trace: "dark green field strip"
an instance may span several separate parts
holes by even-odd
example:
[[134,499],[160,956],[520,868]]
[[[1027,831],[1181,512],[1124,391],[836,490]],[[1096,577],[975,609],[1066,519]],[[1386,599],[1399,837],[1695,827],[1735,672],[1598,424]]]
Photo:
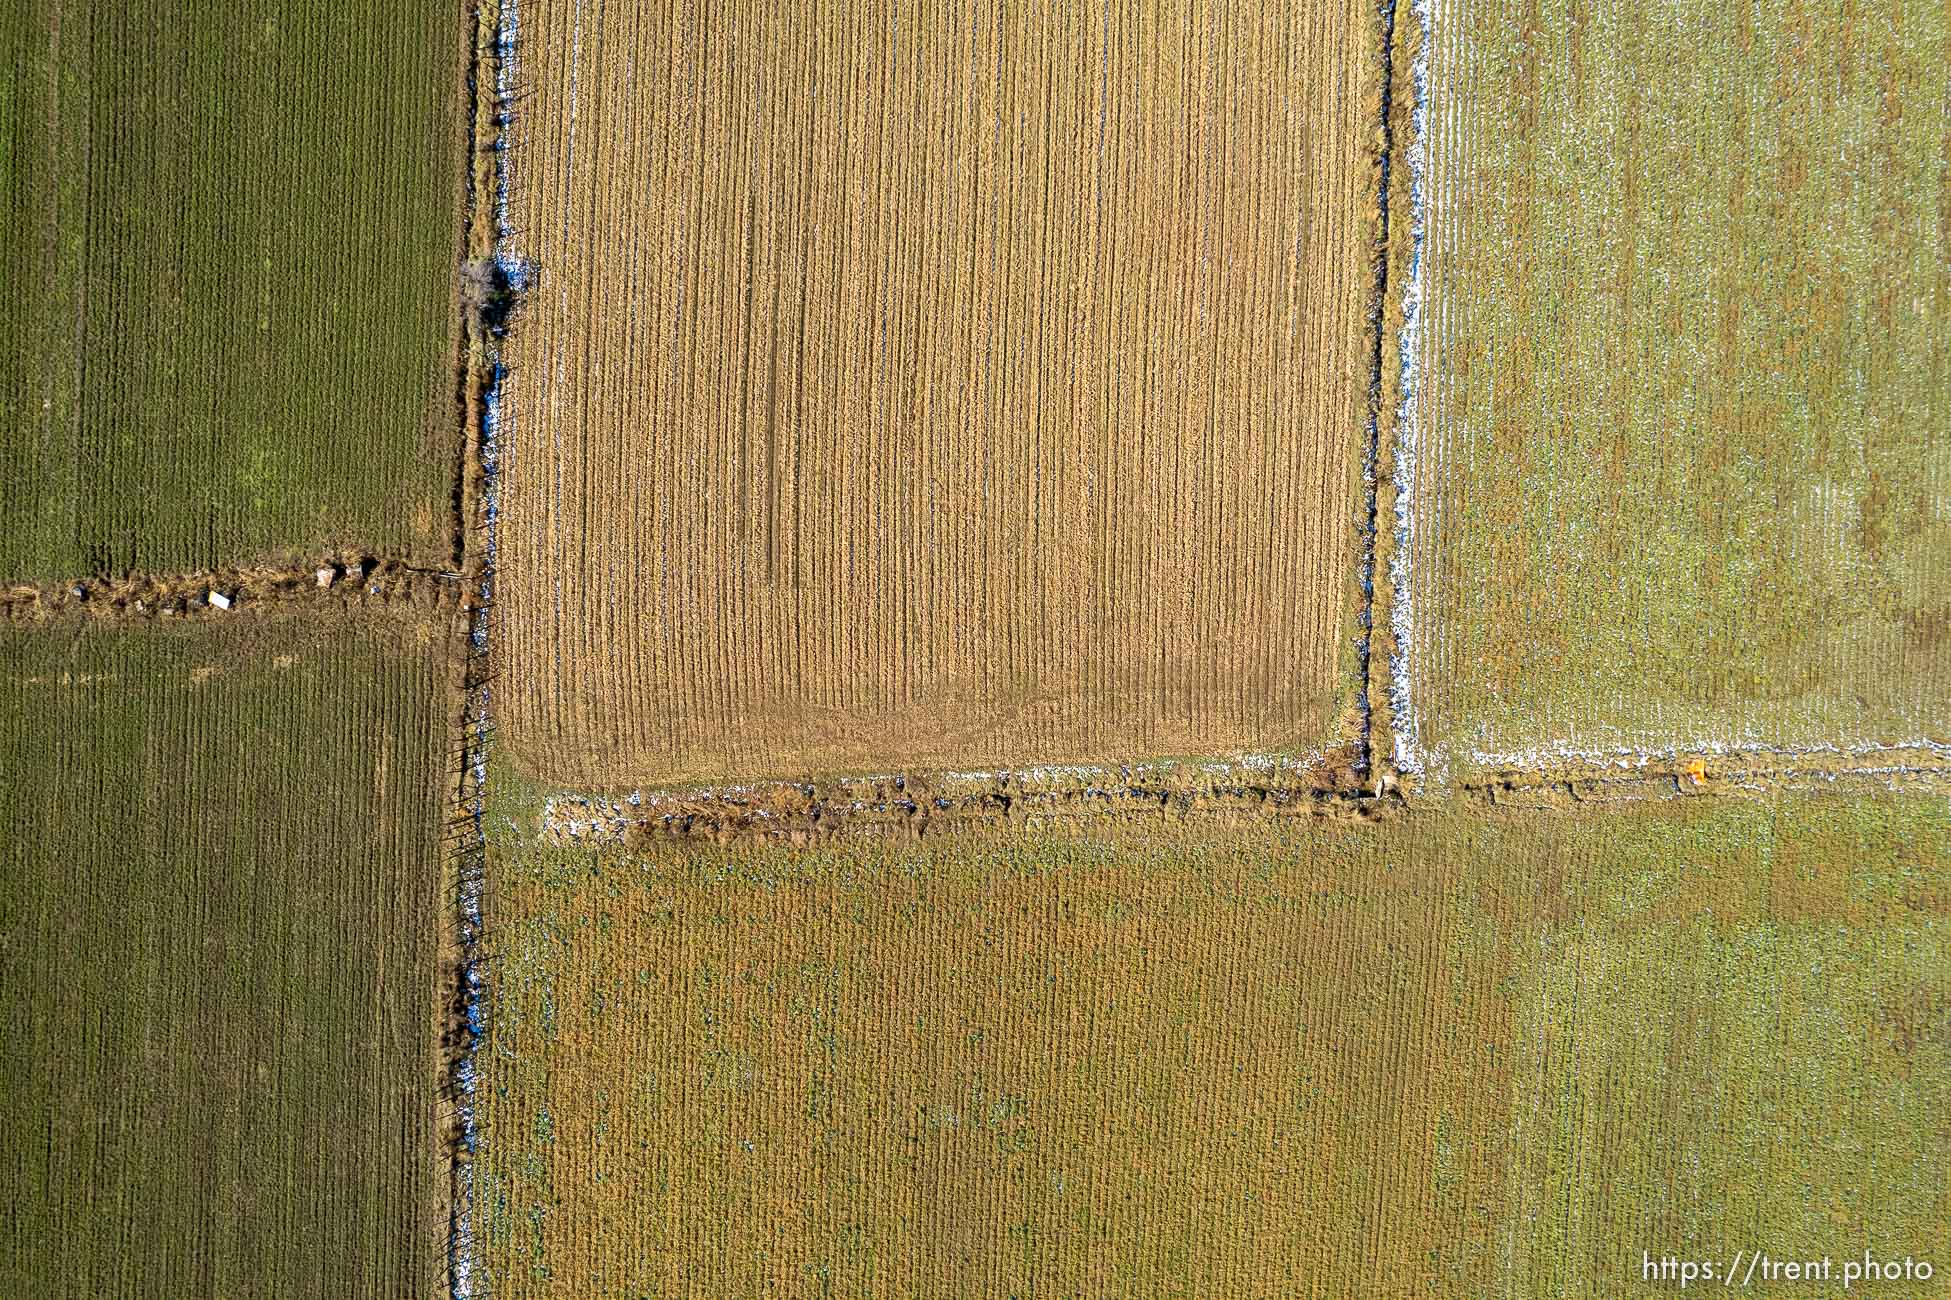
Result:
[[1428,233],[1416,418],[1404,432],[1416,457],[1409,660],[1420,747],[1465,763],[1546,761],[1582,750],[1889,744],[1951,737],[1951,132],[1951,28],[1945,3],[1592,5],[1578,0],[1442,5],[1429,29]]
[[431,1018],[444,723],[440,674],[428,655],[403,655],[341,621],[318,624],[32,633],[0,628],[0,1014],[6,1048],[0,1072],[0,1296],[392,1296],[426,1293],[438,1253]]
[[[601,853],[507,842],[493,856],[495,1018],[486,1052],[479,1235],[496,1296],[741,1295],[1525,1296],[1606,1298],[1675,1292],[1641,1283],[1641,1255],[1765,1248],[1785,1257],[1951,1257],[1951,815],[1941,794],[1659,799],[1592,810],[1508,813],[1459,799],[1370,825],[1223,818],[840,842],[815,849],[699,845]],[[511,794],[490,821],[532,817]],[[1794,1294],[1840,1295],[1840,1278]]]
[[178,571],[344,544],[425,553],[441,535],[457,446],[450,341],[462,150],[462,81],[457,63],[464,6],[378,0],[274,6],[226,2],[187,9],[140,0],[133,4],[11,5],[0,21],[0,286],[0,578],[42,579],[98,572]]

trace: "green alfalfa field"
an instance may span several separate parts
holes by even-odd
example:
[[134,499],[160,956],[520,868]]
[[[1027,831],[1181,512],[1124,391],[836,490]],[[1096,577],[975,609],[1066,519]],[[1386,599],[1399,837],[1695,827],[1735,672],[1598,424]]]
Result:
[[1756,750],[1825,762],[1856,750],[1946,751],[1951,614],[1951,364],[1951,16],[1944,3],[1732,4],[1701,0],[1638,6],[1542,1],[1399,6],[1390,307],[1404,351],[1388,372],[1398,485],[1392,601],[1398,759],[1433,776]]
[[0,580],[39,581],[284,560],[349,545],[392,556],[442,554],[461,441],[456,379],[459,315],[455,274],[467,165],[464,60],[474,24],[459,0],[412,5],[380,0],[272,6],[227,2],[189,7],[137,2],[7,6],[0,22],[0,275],[8,300],[0,322]]
[[0,1184],[0,1294],[11,1296],[181,1295],[376,1297],[433,1294],[442,1276],[446,1236],[437,1094],[436,963],[441,931],[442,826],[449,788],[448,641],[382,618],[287,618],[265,610],[184,626],[160,621],[0,628],[0,990]]

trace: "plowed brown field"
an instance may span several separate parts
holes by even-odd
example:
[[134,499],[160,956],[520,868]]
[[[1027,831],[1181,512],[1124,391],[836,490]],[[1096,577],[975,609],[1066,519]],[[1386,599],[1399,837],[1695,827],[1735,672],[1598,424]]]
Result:
[[1353,626],[1372,194],[1368,97],[1379,50],[1371,6],[1351,0],[1191,0],[1116,12],[1100,0],[1049,13],[1028,4],[980,20],[909,0],[802,13],[770,6],[654,10],[542,0],[523,6],[524,99],[514,150],[514,247],[540,274],[512,345],[498,644],[508,656],[503,731],[527,766],[558,781],[607,786],[688,778],[1252,751],[1306,752],[1337,740]]

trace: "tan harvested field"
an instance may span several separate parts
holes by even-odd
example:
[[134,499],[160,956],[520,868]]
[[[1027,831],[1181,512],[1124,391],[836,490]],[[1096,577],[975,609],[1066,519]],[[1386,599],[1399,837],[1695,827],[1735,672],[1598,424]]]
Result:
[[[1732,1251],[1951,1259],[1951,815],[1941,794],[1704,798],[1517,814],[1456,800],[1373,826],[1255,819],[1058,827],[797,849],[699,846],[630,854],[510,845],[496,865],[495,1024],[485,1067],[479,1236],[496,1296],[670,1296],[1613,1297],[1676,1293],[1641,1279],[1642,1253]],[[1839,1275],[1793,1295],[1840,1295]]]
[[1012,7],[987,17],[904,1],[829,8],[605,6],[538,0],[524,5],[511,248],[540,271],[511,343],[497,647],[506,657],[501,732],[525,767],[556,782],[608,787],[696,778],[1251,752],[1307,753],[1341,741],[1352,692],[1374,171],[1370,151],[1379,47],[1372,5],[1355,0]]

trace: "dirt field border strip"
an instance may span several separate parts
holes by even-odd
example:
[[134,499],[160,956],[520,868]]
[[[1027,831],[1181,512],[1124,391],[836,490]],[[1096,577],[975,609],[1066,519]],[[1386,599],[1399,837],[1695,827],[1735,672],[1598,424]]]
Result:
[[519,22],[514,0],[480,0],[476,8],[469,70],[472,207],[459,273],[469,292],[464,305],[466,348],[466,441],[456,513],[456,549],[473,591],[465,635],[458,748],[461,769],[455,814],[458,838],[455,892],[447,917],[455,933],[456,961],[447,973],[444,1089],[453,1103],[446,1259],[447,1292],[456,1300],[490,1294],[476,1234],[475,1164],[481,1138],[477,1120],[478,1057],[487,1037],[492,1003],[483,944],[489,888],[487,850],[488,756],[493,740],[490,644],[495,577],[499,452],[502,431],[504,371],[497,346],[527,282],[526,267],[506,257],[508,168],[516,94],[515,45]]
[[1373,685],[1374,681],[1373,643],[1375,634],[1379,504],[1385,342],[1389,334],[1387,305],[1389,280],[1394,26],[1397,0],[1377,0],[1376,25],[1379,44],[1377,131],[1375,142],[1376,206],[1371,299],[1368,320],[1370,335],[1370,373],[1367,416],[1361,469],[1364,498],[1358,574],[1362,605],[1358,615],[1357,664],[1357,774],[1366,782],[1375,782]]
[[1659,750],[1576,750],[1569,747],[1515,754],[1472,753],[1471,760],[1482,774],[1464,783],[1465,788],[1535,786],[1645,779],[1690,779],[1696,782],[1727,780],[1783,782],[1867,773],[1902,775],[1951,775],[1951,745],[1926,739],[1899,743],[1781,747],[1716,745],[1684,746]]
[[1326,761],[1306,762],[1271,756],[1224,762],[1164,762],[1115,768],[1074,766],[977,773],[943,773],[799,782],[771,782],[616,797],[579,793],[556,794],[545,801],[537,830],[547,842],[601,844],[671,838],[693,840],[761,839],[808,843],[842,834],[925,835],[973,825],[1029,820],[1250,811],[1269,816],[1310,815],[1371,819],[1393,799],[1374,796],[1354,779],[1352,751],[1338,751]]
[[[1076,768],[750,785],[619,797],[566,793],[546,797],[532,831],[541,843],[592,848],[643,847],[662,842],[772,842],[806,845],[842,838],[910,838],[1004,825],[1187,818],[1256,819],[1302,816],[1344,821],[1379,822],[1431,801],[1412,793],[1282,779],[1273,761],[1262,763],[1159,763],[1113,770]],[[1866,793],[1904,789],[1951,792],[1951,755],[1909,749],[1894,763],[1887,752],[1811,755],[1808,763],[1763,751],[1655,761],[1639,756],[1628,771],[1509,770],[1458,784],[1457,793],[1465,799],[1501,806],[1566,808],[1576,803],[1635,802],[1651,798],[1752,796],[1786,789]]]
[[230,567],[168,575],[140,574],[37,584],[15,584],[0,588],[0,623],[125,620],[226,618],[268,606],[283,608],[325,608],[344,604],[468,606],[468,575],[457,571],[417,566],[401,559],[361,554],[338,554],[289,567],[253,566]]
[[1417,39],[1409,60],[1410,94],[1408,144],[1403,154],[1407,172],[1408,264],[1400,295],[1401,319],[1396,338],[1398,360],[1398,404],[1394,414],[1390,472],[1394,520],[1392,548],[1389,558],[1389,613],[1391,637],[1389,696],[1393,767],[1414,777],[1424,770],[1417,743],[1412,667],[1416,633],[1409,561],[1415,528],[1416,420],[1420,377],[1416,358],[1422,323],[1428,212],[1428,171],[1426,151],[1430,51],[1435,0],[1407,0],[1418,30],[1410,35]]
[[480,1038],[478,941],[481,928],[480,896],[486,872],[485,842],[481,832],[479,774],[481,761],[474,727],[487,675],[473,634],[489,589],[472,570],[482,494],[478,476],[481,407],[480,332],[484,306],[478,280],[468,273],[482,244],[483,140],[494,137],[482,81],[486,30],[492,23],[492,0],[470,4],[462,62],[466,110],[466,210],[457,245],[458,309],[456,367],[456,414],[461,430],[453,476],[451,552],[455,569],[470,576],[478,597],[465,622],[458,675],[446,866],[440,922],[442,939],[436,1007],[439,1056],[440,1136],[445,1177],[440,1272],[446,1294],[457,1297],[472,1294],[472,1155],[476,1142],[474,1056]]
[[471,621],[468,650],[463,659],[457,807],[452,819],[451,896],[445,900],[444,923],[451,935],[442,966],[441,1019],[443,1133],[448,1161],[447,1216],[444,1235],[445,1273],[449,1293],[460,1300],[486,1293],[476,1285],[474,1226],[474,1159],[480,1142],[476,1118],[477,1058],[486,1032],[487,990],[481,942],[484,931],[483,905],[487,883],[486,811],[489,681],[484,639],[478,635],[486,611],[476,610]]
[[1568,808],[1576,804],[1640,802],[1651,799],[1758,796],[1783,791],[1822,791],[1859,796],[1897,792],[1943,793],[1951,797],[1951,767],[1887,765],[1846,768],[1703,767],[1697,769],[1613,776],[1547,777],[1537,773],[1510,773],[1493,780],[1474,782],[1461,786],[1464,799],[1501,808]]

